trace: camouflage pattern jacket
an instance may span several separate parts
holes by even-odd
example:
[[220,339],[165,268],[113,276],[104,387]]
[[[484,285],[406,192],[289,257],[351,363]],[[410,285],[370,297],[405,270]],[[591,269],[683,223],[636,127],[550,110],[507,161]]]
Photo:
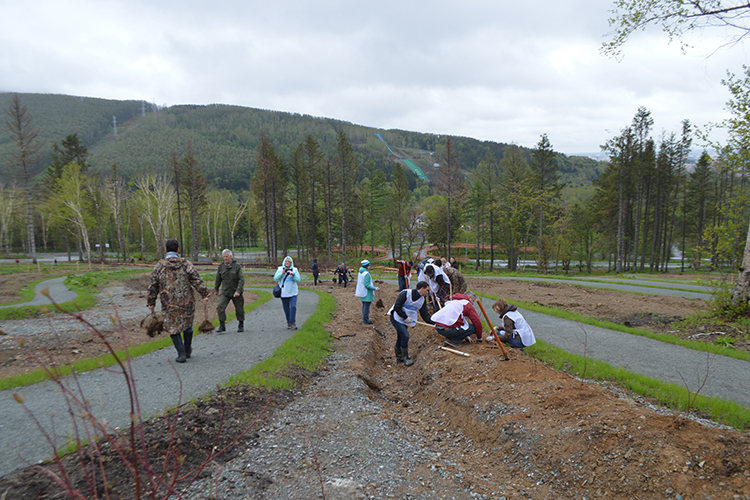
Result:
[[464,277],[461,272],[456,269],[452,267],[448,267],[443,271],[447,275],[452,286],[452,293],[454,294],[458,293],[462,294],[467,291],[467,284]]
[[158,295],[162,305],[162,311],[165,331],[171,335],[180,333],[193,326],[193,322],[195,307],[194,293],[193,289],[197,290],[204,298],[209,296],[209,290],[194,267],[187,259],[179,257],[169,257],[160,261],[156,264],[152,273],[148,293],[147,306],[154,306]]

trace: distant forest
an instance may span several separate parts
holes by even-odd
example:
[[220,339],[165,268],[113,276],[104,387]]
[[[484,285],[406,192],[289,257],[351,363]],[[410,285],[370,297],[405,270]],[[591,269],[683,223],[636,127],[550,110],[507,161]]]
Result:
[[373,128],[333,119],[225,105],[163,107],[143,101],[119,101],[69,96],[0,93],[5,125],[0,132],[0,253],[10,255],[67,250],[82,259],[150,260],[163,255],[165,238],[179,237],[183,251],[193,258],[217,258],[222,248],[262,249],[267,263],[274,263],[292,249],[303,263],[315,258],[328,263],[385,250],[389,259],[415,259],[426,250],[446,257],[459,257],[474,268],[521,270],[532,260],[540,271],[591,271],[595,261],[603,261],[615,272],[634,270],[665,271],[678,260],[680,268],[736,269],[742,253],[748,217],[748,178],[729,149],[714,157],[704,153],[696,164],[688,160],[694,134],[687,119],[681,131],[652,136],[653,122],[649,111],[641,107],[619,134],[602,142],[610,162],[557,153],[552,139],[542,132],[534,148],[469,138]]
[[[123,176],[130,178],[140,173],[167,170],[171,151],[184,151],[188,141],[192,142],[193,152],[208,181],[217,188],[238,191],[246,190],[255,168],[256,150],[262,132],[269,138],[279,156],[288,162],[294,149],[309,135],[315,137],[325,155],[330,156],[334,153],[338,132],[345,132],[353,146],[361,177],[365,176],[364,167],[369,160],[390,179],[396,159],[374,135],[378,132],[399,155],[413,160],[429,177],[434,169],[436,155],[444,145],[446,136],[408,131],[377,129],[328,118],[226,105],[161,107],[144,101],[121,101],[48,94],[18,94],[27,108],[44,146],[42,160],[31,169],[34,176],[41,175],[49,162],[53,144],[61,142],[67,135],[76,133],[91,154],[90,165],[93,172],[105,173],[113,163],[117,163]],[[562,180],[572,187],[589,185],[603,172],[605,165],[589,158],[556,154]],[[462,137],[453,137],[462,167],[469,173],[489,154],[502,159],[507,144]],[[5,126],[0,131],[0,157],[6,157],[12,146]],[[7,110],[11,94],[3,93],[0,97],[0,109]],[[408,173],[412,190],[416,185],[416,177]],[[521,148],[528,161],[531,149]]]

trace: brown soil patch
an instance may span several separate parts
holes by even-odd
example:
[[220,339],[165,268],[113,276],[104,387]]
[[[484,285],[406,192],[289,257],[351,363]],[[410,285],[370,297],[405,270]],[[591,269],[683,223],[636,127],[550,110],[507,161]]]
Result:
[[[348,369],[367,383],[371,396],[386,408],[384,416],[406,426],[423,445],[440,451],[440,460],[423,466],[446,469],[467,492],[463,498],[496,498],[501,486],[505,498],[652,498],[717,499],[750,498],[750,436],[727,429],[705,426],[684,417],[655,411],[641,401],[605,387],[577,380],[511,348],[509,361],[503,361],[498,348],[486,343],[465,344],[461,348],[471,356],[467,358],[437,350],[442,338],[429,327],[418,326],[411,330],[410,353],[416,361],[411,368],[396,364],[393,352],[395,336],[384,312],[396,297],[396,288],[382,283],[375,297],[382,300],[386,308],[372,310],[373,327],[361,325],[361,304],[351,290],[325,285],[336,298],[339,308],[328,327],[336,342],[334,346],[353,357]],[[288,391],[265,392],[236,388],[220,390],[214,398],[182,409],[179,435],[180,453],[197,461],[184,465],[183,470],[197,465],[214,445],[220,423],[224,425],[221,433],[227,441],[242,433],[270,401],[274,402],[262,418],[294,396]],[[568,290],[562,293],[554,287],[537,287],[529,283],[480,281],[470,287],[510,299],[542,302],[542,290],[552,290],[545,302],[571,300],[570,309],[598,310],[607,304],[604,316],[612,317],[613,304],[621,304],[617,318],[652,310],[653,298],[641,303],[635,295],[597,290],[594,298],[581,305],[588,293]],[[8,498],[38,498],[49,492],[49,482],[32,469],[0,481],[0,495],[7,491]],[[112,485],[112,498],[133,498],[128,489],[131,479],[119,465],[106,474]],[[162,419],[147,424],[149,445],[163,450],[173,437]],[[675,299],[658,304],[662,315],[680,316],[704,306]],[[261,439],[253,428],[236,446],[240,451]],[[419,489],[420,470],[406,470],[402,473],[415,480],[411,483]],[[428,484],[419,498],[434,498],[435,493]],[[265,498],[263,478],[258,479],[258,498]]]

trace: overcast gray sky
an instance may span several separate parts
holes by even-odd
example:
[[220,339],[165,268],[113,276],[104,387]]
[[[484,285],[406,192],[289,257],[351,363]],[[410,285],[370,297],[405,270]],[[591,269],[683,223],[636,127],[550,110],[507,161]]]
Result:
[[621,63],[599,54],[601,44],[606,38],[611,0],[539,0],[387,1],[367,2],[328,0],[309,1],[81,0],[0,0],[3,24],[0,34],[0,91],[67,94],[112,99],[142,99],[162,105],[222,103],[335,118],[367,126],[472,137],[533,147],[544,132],[556,150],[569,154],[600,151],[599,146],[628,126],[640,105],[652,111],[655,139],[663,131],[680,133],[683,118],[700,127],[725,119],[728,92],[720,82],[728,70],[740,76],[748,55],[744,46],[718,50],[726,33],[707,31],[687,38],[695,47],[683,56],[678,43],[670,44],[658,28],[634,36],[625,48]]

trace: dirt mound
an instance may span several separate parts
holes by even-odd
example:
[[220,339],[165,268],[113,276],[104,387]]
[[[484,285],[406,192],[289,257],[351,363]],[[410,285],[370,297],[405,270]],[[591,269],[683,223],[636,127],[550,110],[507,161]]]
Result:
[[443,339],[430,328],[421,325],[411,329],[410,352],[417,362],[411,367],[396,366],[393,350],[395,335],[386,317],[375,315],[376,332],[366,340],[358,336],[346,339],[347,348],[360,353],[352,369],[369,385],[371,397],[386,402],[396,420],[408,423],[427,445],[437,447],[460,468],[475,473],[464,480],[478,493],[489,495],[507,481],[522,486],[528,498],[577,497],[664,498],[678,492],[684,498],[750,498],[750,436],[730,430],[702,425],[681,415],[663,414],[620,392],[579,380],[555,370],[513,348],[509,350],[510,361],[504,361],[498,348],[485,343],[462,344],[461,349],[471,355],[467,358],[436,349]]
[[[409,434],[435,452],[436,459],[418,469],[401,471],[409,480],[414,498],[435,498],[434,485],[419,481],[425,469],[445,470],[445,477],[460,484],[467,498],[583,498],[750,498],[750,436],[657,410],[640,398],[631,398],[618,390],[574,379],[565,373],[556,371],[516,350],[509,349],[510,361],[504,361],[499,349],[485,343],[463,344],[460,348],[471,355],[467,358],[436,349],[443,339],[430,328],[421,325],[411,329],[410,352],[416,363],[408,368],[396,363],[393,348],[396,337],[383,309],[370,312],[374,326],[361,325],[361,301],[353,295],[354,290],[325,285],[320,288],[336,297],[338,309],[327,328],[336,339],[334,346],[353,359],[345,369],[366,382],[369,397],[385,409],[379,417],[409,428]],[[222,390],[218,395],[182,412],[180,430],[181,454],[200,457],[213,447],[217,423],[249,422],[269,400],[267,394],[255,394],[247,400],[230,391],[246,392],[242,389]],[[652,308],[639,305],[637,295],[613,292],[603,299],[601,289],[586,302],[582,300],[589,293],[572,288],[570,295],[555,287],[544,287],[556,301],[575,300],[581,309],[598,309],[597,302],[606,300],[609,310],[620,304],[620,310],[607,316],[624,318],[639,310],[649,312]],[[483,281],[474,288],[517,300],[545,299],[538,294],[542,287]],[[12,483],[16,488],[35,483],[38,489],[26,496],[11,488],[12,498],[37,498],[42,490],[39,472],[24,471],[21,475],[0,482],[0,494]],[[702,305],[698,302],[675,300],[658,305],[660,314],[680,317]],[[163,420],[148,424],[148,438],[163,447],[169,436]],[[393,285],[381,285],[380,296],[388,309],[398,293]],[[241,450],[265,438],[253,431],[236,446]],[[286,391],[269,395],[275,406],[283,406],[293,394]],[[130,477],[115,470],[107,473],[113,484],[126,484]],[[222,406],[222,399],[232,402],[221,417],[206,418]],[[240,428],[226,429],[228,440]],[[264,485],[259,485],[257,498],[262,498]],[[284,479],[274,486],[281,492]]]

